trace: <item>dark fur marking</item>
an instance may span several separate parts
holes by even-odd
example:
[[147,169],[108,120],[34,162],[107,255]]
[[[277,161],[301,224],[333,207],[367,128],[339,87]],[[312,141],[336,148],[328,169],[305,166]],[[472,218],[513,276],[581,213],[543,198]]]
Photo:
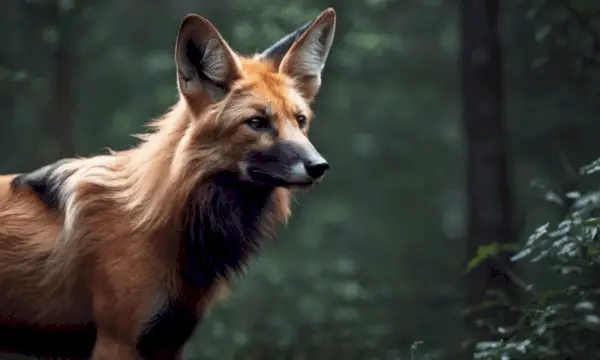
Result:
[[189,210],[183,236],[184,240],[183,244],[184,258],[181,271],[185,278],[198,288],[205,288],[211,285],[219,277],[227,278],[231,272],[240,272],[248,256],[256,252],[259,248],[262,235],[260,225],[263,212],[271,200],[273,193],[273,187],[259,187],[230,179],[223,176],[207,185],[199,191],[207,191],[209,195],[205,204],[191,204]]
[[187,305],[185,301],[179,300],[173,300],[168,305],[165,310],[156,316],[149,325],[148,329],[141,337],[138,343],[137,348],[140,354],[146,359],[152,359],[160,357],[165,359],[171,358],[178,350],[182,348],[194,331],[199,320],[194,311],[196,310]]
[[48,326],[33,328],[29,325],[14,325],[13,320],[5,319],[0,319],[0,351],[31,356],[49,357],[70,358],[84,359],[90,357],[96,337],[96,327],[92,324],[77,326]]
[[[209,195],[204,204],[190,203],[183,231],[183,245],[180,264],[180,271],[184,278],[192,288],[208,290],[218,277],[227,278],[231,272],[239,272],[250,254],[258,251],[261,234],[260,223],[264,209],[268,205],[273,193],[273,188],[259,187],[236,181],[224,175],[209,184],[203,185],[199,191],[206,191]],[[160,354],[171,356],[182,347],[192,334],[200,320],[196,313],[194,300],[170,300],[165,310],[155,317],[138,343],[138,351],[146,358]]]
[[29,187],[48,208],[53,209],[58,209],[60,205],[60,192],[63,181],[71,174],[61,174],[62,176],[57,177],[57,168],[70,161],[70,159],[63,159],[56,162],[37,169],[31,172],[20,174],[11,181],[11,185],[14,190],[24,187]]

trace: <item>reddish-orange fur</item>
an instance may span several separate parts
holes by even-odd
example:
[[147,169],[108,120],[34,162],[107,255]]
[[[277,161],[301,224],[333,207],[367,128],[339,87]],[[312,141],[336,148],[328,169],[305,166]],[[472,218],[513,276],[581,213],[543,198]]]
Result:
[[[178,269],[181,258],[181,225],[186,215],[184,209],[190,198],[202,207],[204,192],[195,190],[217,171],[234,167],[241,154],[250,149],[269,146],[271,139],[259,138],[246,127],[238,125],[241,120],[252,116],[267,103],[278,122],[283,123],[300,111],[311,117],[309,105],[317,91],[301,81],[278,71],[278,64],[239,56],[241,68],[228,96],[222,101],[214,102],[205,94],[186,93],[180,84],[180,100],[169,112],[151,124],[153,131],[140,137],[142,141],[134,148],[96,157],[73,159],[58,168],[68,174],[62,188],[63,196],[60,212],[49,208],[27,187],[12,188],[11,182],[16,175],[0,176],[0,290],[0,327],[16,323],[48,331],[80,324],[94,323],[98,330],[92,359],[137,359],[136,342],[144,324],[158,309],[166,297],[183,296],[201,314],[227,290],[227,280],[222,279],[208,288],[194,288],[181,279]],[[273,231],[277,223],[286,222],[290,214],[290,190],[282,187],[276,189],[260,225],[268,232]],[[180,357],[180,353],[156,356],[165,359]],[[279,137],[287,137],[282,125]],[[332,17],[333,11],[329,9],[325,16]]]

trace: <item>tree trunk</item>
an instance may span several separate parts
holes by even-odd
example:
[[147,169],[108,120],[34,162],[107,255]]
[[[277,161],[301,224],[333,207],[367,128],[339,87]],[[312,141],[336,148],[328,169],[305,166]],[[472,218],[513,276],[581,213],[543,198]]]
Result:
[[51,23],[56,29],[58,34],[58,38],[54,48],[53,61],[54,72],[53,77],[52,97],[48,122],[48,132],[54,140],[55,146],[55,153],[51,154],[54,159],[44,159],[47,161],[52,161],[62,157],[73,156],[74,147],[72,122],[74,102],[74,94],[73,90],[74,80],[74,53],[73,34],[77,32],[73,27],[73,22],[75,14],[74,9],[61,9],[59,0],[53,3],[51,14]]
[[[509,170],[509,159],[507,137],[504,121],[503,100],[503,66],[499,16],[499,0],[462,0],[462,50],[461,54],[463,105],[463,117],[466,140],[467,164],[468,223],[467,253],[468,259],[474,258],[479,247],[494,243],[503,244],[515,240],[512,215],[513,207]],[[470,308],[479,304],[485,299],[487,290],[500,290],[510,297],[514,296],[514,286],[509,280],[509,262],[506,256],[500,256],[493,260],[487,260],[468,274],[468,300]],[[477,313],[467,318],[473,340],[483,340],[489,335],[485,328],[475,326],[475,319],[491,314]]]

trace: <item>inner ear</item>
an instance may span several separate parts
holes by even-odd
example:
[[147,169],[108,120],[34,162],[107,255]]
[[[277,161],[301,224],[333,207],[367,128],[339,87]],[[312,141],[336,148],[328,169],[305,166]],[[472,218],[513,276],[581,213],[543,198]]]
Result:
[[262,53],[257,55],[258,59],[269,61],[277,67],[280,73],[284,73],[294,78],[298,87],[305,99],[312,101],[321,86],[321,75],[330,51],[335,31],[336,15],[334,9],[330,8],[324,11],[314,19],[284,37]]
[[219,101],[228,93],[233,82],[240,77],[240,62],[238,57],[221,36],[216,28],[207,20],[197,15],[188,15],[181,24],[178,37],[175,56],[178,74],[178,82],[181,93],[188,97],[193,97],[206,94],[214,101]]
[[281,61],[279,67],[279,71],[288,75],[296,79],[299,89],[307,100],[312,101],[316,95],[321,85],[321,75],[330,51],[334,36],[336,19],[335,13],[333,9],[329,9],[320,14],[292,45]]
[[286,35],[261,53],[255,56],[258,60],[269,61],[277,68],[278,68],[283,58],[297,39],[306,31],[313,21],[311,20],[292,32]]

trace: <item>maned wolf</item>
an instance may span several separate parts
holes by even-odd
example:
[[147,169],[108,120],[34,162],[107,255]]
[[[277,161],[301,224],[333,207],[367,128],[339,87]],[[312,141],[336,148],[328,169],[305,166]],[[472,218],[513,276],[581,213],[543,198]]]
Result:
[[278,223],[288,220],[291,191],[318,182],[330,166],[306,137],[313,116],[310,106],[321,84],[321,75],[334,38],[336,16],[333,9],[328,9],[260,54],[244,57],[234,52],[211,23],[198,15],[187,15],[179,29],[175,54],[179,100],[166,114],[151,124],[152,130],[133,148],[96,157],[65,159],[26,174],[0,176],[0,350],[48,357],[91,358],[97,360],[180,359],[183,346],[209,306],[227,289],[228,278],[240,270]]

